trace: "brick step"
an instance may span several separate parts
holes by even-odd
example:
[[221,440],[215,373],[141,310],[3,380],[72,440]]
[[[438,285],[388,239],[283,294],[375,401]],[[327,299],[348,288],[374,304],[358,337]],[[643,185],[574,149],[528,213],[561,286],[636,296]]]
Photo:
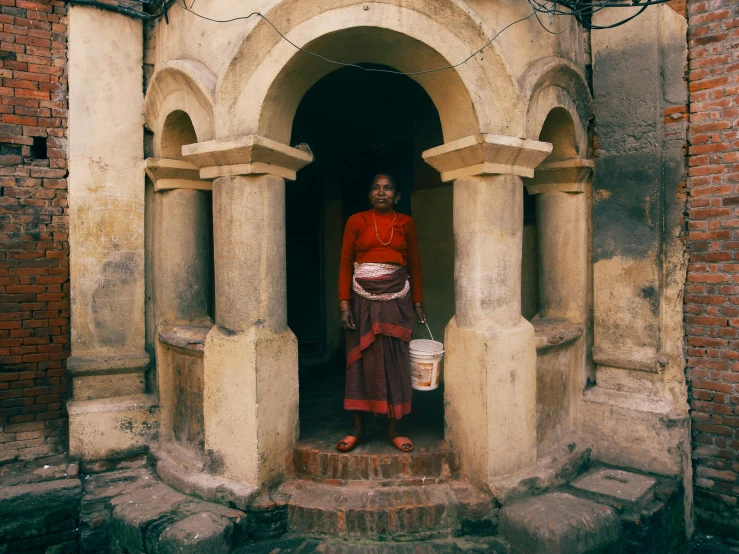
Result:
[[308,478],[332,485],[369,484],[370,481],[379,486],[415,486],[442,483],[459,477],[459,453],[445,442],[440,440],[417,443],[413,453],[402,453],[386,442],[377,440],[360,446],[351,453],[341,453],[337,451],[334,444],[321,441],[301,442],[294,448],[294,466],[298,478]]
[[292,532],[313,536],[328,536],[349,539],[373,538],[380,540],[401,540],[437,538],[463,533],[467,530],[478,534],[493,533],[497,522],[497,512],[490,497],[465,483],[458,482],[416,486],[383,487],[335,486],[304,480],[296,480],[285,484],[279,491],[288,498],[288,527]]

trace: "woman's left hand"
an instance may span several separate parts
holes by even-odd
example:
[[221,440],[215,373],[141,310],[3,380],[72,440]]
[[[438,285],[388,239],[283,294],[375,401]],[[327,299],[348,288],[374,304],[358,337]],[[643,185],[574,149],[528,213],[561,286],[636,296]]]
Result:
[[422,306],[414,306],[415,311],[417,318],[418,323],[425,324],[427,319],[426,314]]

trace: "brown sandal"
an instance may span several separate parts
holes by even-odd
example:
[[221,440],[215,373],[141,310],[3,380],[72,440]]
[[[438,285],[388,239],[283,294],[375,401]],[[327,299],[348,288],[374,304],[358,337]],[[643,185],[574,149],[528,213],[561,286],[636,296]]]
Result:
[[[400,436],[401,437],[396,437],[390,440],[391,444],[400,451],[406,453],[411,452],[414,447],[412,442],[409,438]],[[410,445],[410,448],[404,448],[405,445]]]
[[[337,445],[337,450],[344,452],[349,452],[355,448],[355,447],[364,442],[364,438],[359,438],[350,435],[342,439]],[[347,446],[342,446],[343,443]]]

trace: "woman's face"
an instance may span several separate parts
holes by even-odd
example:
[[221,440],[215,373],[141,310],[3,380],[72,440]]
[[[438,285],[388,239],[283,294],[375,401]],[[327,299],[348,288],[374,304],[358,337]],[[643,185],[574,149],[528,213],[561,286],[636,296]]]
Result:
[[395,189],[394,185],[387,177],[381,176],[375,180],[370,190],[369,198],[373,208],[380,212],[387,212],[392,210],[399,199],[400,195]]

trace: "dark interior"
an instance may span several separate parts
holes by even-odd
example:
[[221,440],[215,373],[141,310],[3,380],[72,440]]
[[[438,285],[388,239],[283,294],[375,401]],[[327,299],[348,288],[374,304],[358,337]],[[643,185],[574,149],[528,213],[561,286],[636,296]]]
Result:
[[[439,175],[422,160],[421,152],[443,143],[440,121],[434,104],[420,85],[407,76],[363,71],[356,68],[342,68],[323,78],[307,92],[297,110],[292,129],[291,146],[307,144],[314,155],[314,162],[298,172],[297,181],[288,183],[286,191],[288,324],[299,341],[301,434],[303,439],[327,425],[337,434],[351,419],[342,409],[344,376],[344,340],[329,344],[326,337],[341,335],[334,272],[341,246],[341,232],[326,233],[326,228],[342,229],[349,215],[369,208],[368,189],[372,177],[378,173],[390,173],[395,178],[402,195],[397,211],[411,215],[411,196],[415,188],[440,184]],[[413,412],[408,420],[420,420],[440,438],[444,424],[441,391],[414,395]],[[330,214],[325,209],[330,201],[334,207]]]

